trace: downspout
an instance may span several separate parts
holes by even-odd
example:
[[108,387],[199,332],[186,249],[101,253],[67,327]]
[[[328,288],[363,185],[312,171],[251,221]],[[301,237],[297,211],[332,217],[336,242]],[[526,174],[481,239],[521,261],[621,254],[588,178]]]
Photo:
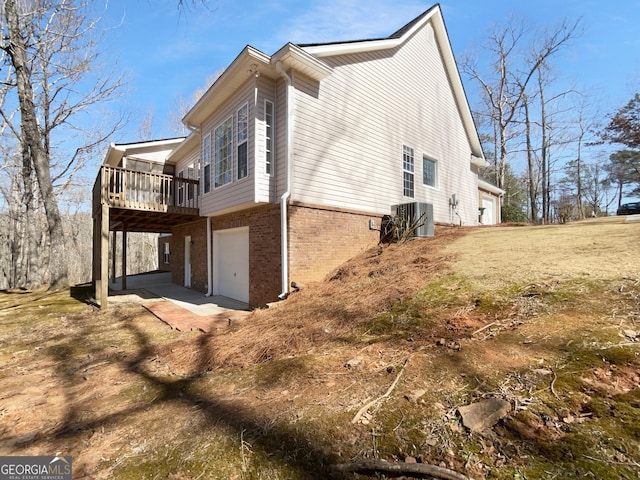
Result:
[[207,298],[213,294],[213,283],[212,254],[212,240],[211,221],[211,217],[207,216],[206,221],[206,225],[207,233],[206,231],[207,245],[207,264],[208,286],[207,292],[205,295]]
[[286,102],[287,106],[286,123],[286,190],[280,198],[281,210],[281,253],[282,275],[282,293],[278,296],[282,300],[286,299],[289,294],[288,245],[288,202],[291,195],[291,174],[292,152],[292,137],[293,119],[292,96],[291,92],[292,84],[290,76],[286,73],[282,67],[281,61],[277,61],[275,66],[278,73],[285,79],[286,85]]

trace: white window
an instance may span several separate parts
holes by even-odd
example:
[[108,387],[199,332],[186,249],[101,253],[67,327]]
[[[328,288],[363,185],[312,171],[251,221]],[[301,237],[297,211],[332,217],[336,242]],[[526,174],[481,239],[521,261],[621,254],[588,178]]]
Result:
[[214,152],[214,188],[218,188],[231,182],[233,178],[233,115],[215,129],[214,134],[215,149]]
[[414,196],[414,152],[413,148],[403,145],[403,196],[413,198]]
[[427,157],[423,157],[423,184],[427,186],[433,187],[437,187],[437,162],[434,160]]
[[181,206],[184,205],[185,195],[185,184],[182,180],[184,177],[184,171],[180,171],[177,175],[177,195],[178,199],[177,204]]
[[[193,201],[194,197],[197,193],[195,191],[195,185],[192,183],[187,183],[187,199],[190,203]],[[197,180],[196,174],[197,170],[193,164],[188,166],[187,171],[187,178],[191,180]]]
[[204,185],[204,193],[209,193],[211,188],[211,136],[207,135],[203,138],[202,149],[202,154],[203,172],[202,176]]
[[269,101],[265,101],[265,173],[269,175],[273,175],[273,132],[274,110],[274,104]]
[[168,242],[164,242],[163,259],[164,264],[169,264],[170,262],[170,243]]
[[246,104],[237,111],[236,144],[237,156],[237,169],[236,178],[238,179],[245,178],[248,174],[248,105]]

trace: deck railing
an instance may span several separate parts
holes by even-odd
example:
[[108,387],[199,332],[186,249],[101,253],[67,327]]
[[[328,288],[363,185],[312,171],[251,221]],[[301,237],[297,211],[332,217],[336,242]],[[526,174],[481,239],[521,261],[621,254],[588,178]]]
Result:
[[160,212],[168,212],[171,207],[193,209],[199,209],[199,181],[170,175],[130,170],[118,167],[103,165],[94,185],[93,194],[94,209],[101,204],[105,204],[115,208],[119,208]]

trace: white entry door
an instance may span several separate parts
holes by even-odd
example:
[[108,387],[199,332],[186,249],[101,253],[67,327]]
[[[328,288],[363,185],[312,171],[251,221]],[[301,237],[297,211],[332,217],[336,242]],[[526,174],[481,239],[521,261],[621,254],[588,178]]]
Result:
[[225,296],[245,303],[249,303],[249,227],[242,227],[233,229],[223,230],[214,232],[214,294]]
[[484,210],[482,217],[482,224],[487,225],[492,225],[496,223],[495,214],[495,199],[489,196],[483,196],[482,202],[482,206]]
[[190,258],[191,240],[191,236],[185,236],[184,245],[184,287],[191,287],[191,262]]

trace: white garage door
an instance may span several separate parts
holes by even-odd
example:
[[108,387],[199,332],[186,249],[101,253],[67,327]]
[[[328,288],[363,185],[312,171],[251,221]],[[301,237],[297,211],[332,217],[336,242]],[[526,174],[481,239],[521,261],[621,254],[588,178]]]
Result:
[[492,225],[496,223],[495,214],[495,198],[484,195],[482,201],[482,206],[484,210],[482,217],[482,224],[487,225]]
[[214,232],[214,268],[215,274],[214,293],[247,303],[249,302],[249,227],[242,227]]

